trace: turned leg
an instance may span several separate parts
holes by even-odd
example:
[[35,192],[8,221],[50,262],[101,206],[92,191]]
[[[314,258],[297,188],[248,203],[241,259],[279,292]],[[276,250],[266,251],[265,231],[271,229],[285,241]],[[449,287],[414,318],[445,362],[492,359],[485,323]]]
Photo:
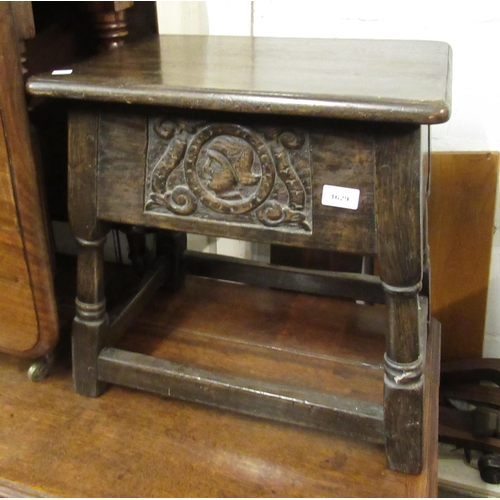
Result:
[[401,125],[382,128],[383,137],[379,141],[377,153],[376,182],[377,243],[380,273],[386,296],[389,323],[385,359],[384,401],[385,437],[388,462],[391,469],[406,473],[419,474],[422,468],[423,420],[423,356],[426,322],[420,322],[420,291],[422,287],[423,268],[422,235],[423,226],[420,127]]
[[76,316],[73,323],[72,334],[73,371],[75,388],[80,394],[92,397],[98,396],[104,389],[104,384],[98,381],[97,359],[108,330],[108,322],[104,292],[104,276],[103,247],[108,229],[107,225],[97,219],[96,201],[97,195],[97,149],[98,115],[88,111],[77,110],[70,114],[69,127],[69,157],[68,180],[69,216],[71,225],[79,246],[77,274]]
[[94,397],[98,396],[104,389],[104,385],[97,380],[97,359],[109,326],[106,310],[106,303],[104,295],[104,281],[103,248],[105,237],[95,240],[85,240],[77,238],[80,247],[78,256],[77,281],[76,315],[73,322],[72,335],[73,369],[75,388],[79,394]]

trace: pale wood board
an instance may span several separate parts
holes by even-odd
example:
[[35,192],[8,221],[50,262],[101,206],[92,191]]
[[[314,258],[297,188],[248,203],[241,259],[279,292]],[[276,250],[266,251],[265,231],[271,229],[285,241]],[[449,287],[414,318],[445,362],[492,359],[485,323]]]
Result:
[[432,153],[431,192],[429,199],[429,235],[431,270],[431,313],[442,323],[442,360],[460,359],[482,356],[491,251],[494,227],[494,216],[498,171],[498,152],[454,153]]

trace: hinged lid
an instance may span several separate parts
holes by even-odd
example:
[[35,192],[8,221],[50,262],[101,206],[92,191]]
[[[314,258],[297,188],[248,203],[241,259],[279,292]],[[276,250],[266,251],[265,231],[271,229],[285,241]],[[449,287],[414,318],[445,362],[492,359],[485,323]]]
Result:
[[30,94],[76,99],[159,105],[237,112],[270,113],[337,118],[430,124],[447,121],[450,113],[451,63],[451,49],[446,43],[423,41],[320,39],[299,39],[178,35],[155,37],[111,51],[75,66],[71,75],[42,75],[30,78],[27,87]]

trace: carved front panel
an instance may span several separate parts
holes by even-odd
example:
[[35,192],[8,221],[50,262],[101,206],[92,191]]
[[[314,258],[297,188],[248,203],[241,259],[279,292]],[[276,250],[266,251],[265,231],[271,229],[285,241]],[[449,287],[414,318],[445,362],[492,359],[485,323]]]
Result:
[[300,130],[284,127],[251,127],[226,123],[214,123],[166,118],[151,118],[148,125],[148,148],[145,189],[145,211],[159,213],[166,216],[210,220],[271,228],[289,232],[312,233],[311,173],[308,135]]

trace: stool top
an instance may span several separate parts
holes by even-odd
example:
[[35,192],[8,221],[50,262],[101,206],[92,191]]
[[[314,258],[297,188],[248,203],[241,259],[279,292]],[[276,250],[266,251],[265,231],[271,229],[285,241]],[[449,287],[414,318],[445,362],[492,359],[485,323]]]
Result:
[[447,43],[424,41],[322,39],[301,39],[176,35],[156,36],[112,50],[74,66],[71,75],[42,74],[29,79],[27,89],[33,95],[147,105],[160,105],[198,109],[253,113],[268,113],[348,119],[430,124],[444,122],[449,118],[451,101],[451,50]]

